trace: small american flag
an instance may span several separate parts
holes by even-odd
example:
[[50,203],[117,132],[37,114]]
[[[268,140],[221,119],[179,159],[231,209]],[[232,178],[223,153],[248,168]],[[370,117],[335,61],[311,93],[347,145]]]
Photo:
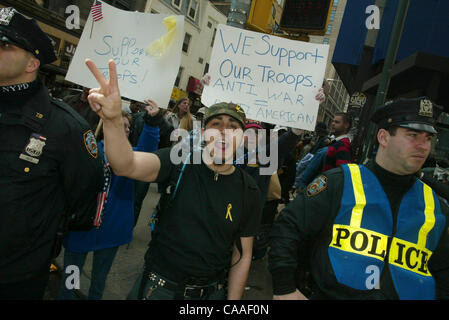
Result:
[[104,183],[102,192],[99,193],[97,197],[97,207],[96,214],[94,222],[94,226],[98,228],[99,227],[101,226],[103,215],[105,208],[109,191],[111,184],[111,170],[108,162],[103,166],[104,170]]
[[96,22],[101,20],[102,18],[103,20],[102,9],[101,2],[96,2],[96,3],[92,5],[91,10],[93,18],[94,21]]

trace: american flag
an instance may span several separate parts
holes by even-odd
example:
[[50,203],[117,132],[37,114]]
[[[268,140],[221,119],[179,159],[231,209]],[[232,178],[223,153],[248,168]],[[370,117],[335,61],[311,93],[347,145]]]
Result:
[[96,214],[94,222],[94,226],[98,228],[99,227],[101,226],[104,211],[107,200],[108,193],[111,185],[111,170],[108,162],[103,166],[104,170],[104,183],[102,192],[99,193],[97,197],[97,207]]
[[94,21],[96,22],[101,20],[102,18],[103,20],[102,9],[101,2],[96,2],[96,3],[92,5],[91,10],[93,18]]

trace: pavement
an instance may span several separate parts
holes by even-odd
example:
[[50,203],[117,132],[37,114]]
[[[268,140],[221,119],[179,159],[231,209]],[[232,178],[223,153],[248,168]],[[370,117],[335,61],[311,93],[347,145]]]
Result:
[[[160,195],[157,191],[157,184],[151,184],[148,192],[144,200],[138,222],[134,230],[134,234],[133,241],[128,245],[121,246],[118,251],[107,279],[103,300],[125,300],[135,281],[141,273],[144,262],[144,255],[151,237],[148,221],[159,199]],[[267,256],[262,259],[258,260],[252,262],[246,289],[242,299],[246,300],[272,300],[271,274],[267,271]],[[61,254],[55,259],[55,263],[58,267],[58,272],[51,272],[49,283],[43,300],[55,300],[60,286],[63,261],[63,248]],[[90,277],[92,266],[92,260],[93,254],[91,251],[87,256],[85,265],[81,273],[80,282],[80,288],[77,292],[78,299],[86,299],[90,285]]]

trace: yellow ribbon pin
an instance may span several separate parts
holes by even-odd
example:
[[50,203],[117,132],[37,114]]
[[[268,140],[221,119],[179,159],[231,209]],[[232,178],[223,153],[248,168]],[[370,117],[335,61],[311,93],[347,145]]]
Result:
[[232,204],[228,204],[227,209],[227,211],[225,219],[228,219],[229,216],[229,218],[232,223],[232,216],[231,214]]
[[177,28],[177,24],[175,16],[171,16],[164,18],[163,23],[167,27],[168,31],[165,35],[155,40],[146,48],[146,52],[151,55],[157,57],[161,57],[167,50],[173,41],[174,37],[175,37]]

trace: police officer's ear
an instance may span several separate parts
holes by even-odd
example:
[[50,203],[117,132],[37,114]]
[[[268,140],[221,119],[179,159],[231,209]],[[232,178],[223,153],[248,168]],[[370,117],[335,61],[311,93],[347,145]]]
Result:
[[391,136],[389,131],[385,129],[381,128],[378,131],[377,136],[377,140],[380,146],[386,147],[386,146],[388,143],[390,136]]
[[25,71],[26,73],[30,73],[37,72],[40,66],[40,60],[30,53],[27,53],[28,61]]

